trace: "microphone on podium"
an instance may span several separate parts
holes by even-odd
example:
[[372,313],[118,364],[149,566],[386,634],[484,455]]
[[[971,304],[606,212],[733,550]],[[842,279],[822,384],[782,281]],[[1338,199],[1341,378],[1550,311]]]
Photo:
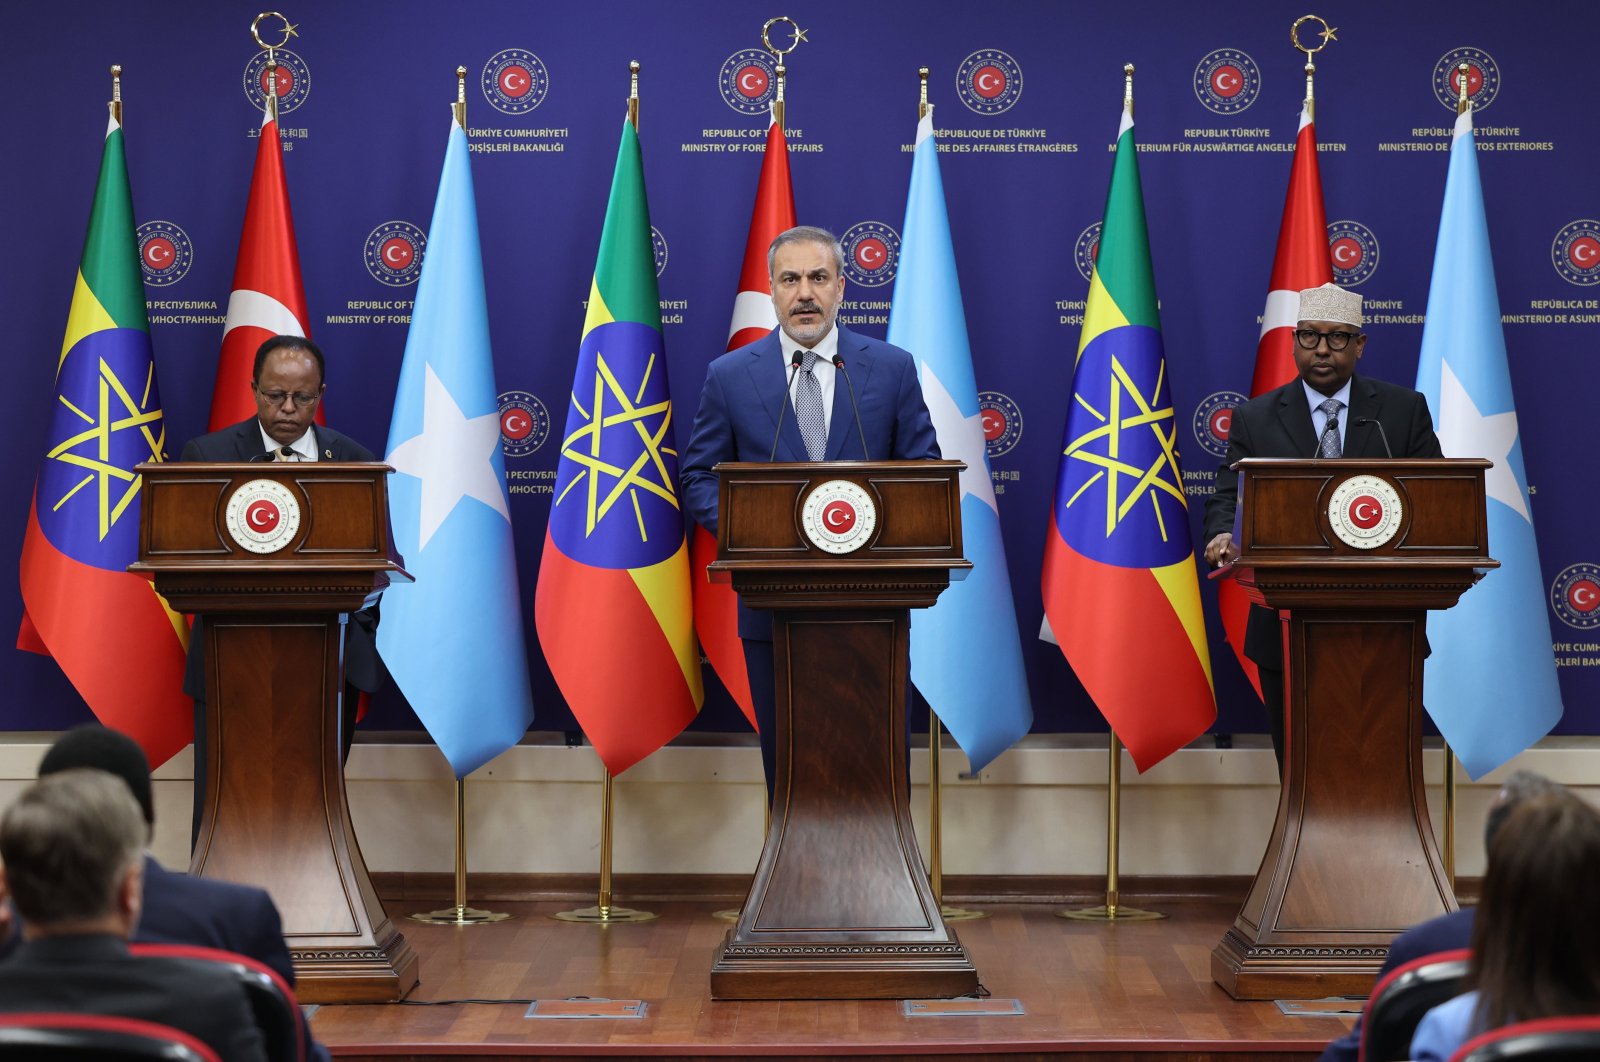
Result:
[[1384,431],[1384,425],[1380,424],[1371,417],[1363,417],[1354,425],[1370,424],[1378,430],[1378,437],[1384,447],[1384,457],[1395,457],[1395,451],[1389,448],[1389,432]]
[[860,416],[853,384],[846,370],[844,359],[836,352],[832,357],[832,362],[836,369],[845,380],[848,388],[854,417],[862,447],[862,460],[870,460],[864,429]]
[[1394,455],[1387,439],[1385,430],[1380,422],[1373,418],[1362,418],[1353,422],[1358,426],[1370,424],[1376,427],[1380,435],[1380,439],[1385,450],[1387,457],[1392,459]]
[[791,398],[794,376],[802,363],[803,358],[801,350],[796,349],[793,353],[790,363],[784,398],[780,406],[780,412],[769,455],[769,462],[774,461],[785,413],[792,400]]

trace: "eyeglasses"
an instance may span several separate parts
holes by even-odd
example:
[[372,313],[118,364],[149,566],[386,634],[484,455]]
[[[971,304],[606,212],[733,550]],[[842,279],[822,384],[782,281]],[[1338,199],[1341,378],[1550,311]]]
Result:
[[1345,331],[1336,331],[1322,332],[1312,329],[1298,329],[1293,333],[1300,347],[1307,350],[1315,350],[1321,341],[1325,339],[1330,352],[1342,352],[1361,333]]
[[257,394],[271,406],[282,406],[290,400],[295,407],[306,407],[316,404],[320,399],[320,394],[316,394],[297,392],[271,391],[262,391],[258,389]]

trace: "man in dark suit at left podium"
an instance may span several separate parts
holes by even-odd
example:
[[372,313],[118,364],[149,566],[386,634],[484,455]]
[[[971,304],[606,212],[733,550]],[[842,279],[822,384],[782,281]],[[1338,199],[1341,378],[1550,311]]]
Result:
[[[308,338],[281,334],[265,341],[255,355],[251,384],[258,415],[230,427],[191,440],[182,448],[180,461],[226,462],[375,461],[374,454],[349,437],[312,421],[325,390],[325,358],[319,347]],[[358,691],[376,691],[383,676],[374,641],[379,609],[375,606],[351,614],[345,633],[345,691],[341,735],[346,759],[352,739]],[[197,836],[205,791],[205,680],[202,618],[197,615],[191,637],[184,688],[195,701],[195,832]]]

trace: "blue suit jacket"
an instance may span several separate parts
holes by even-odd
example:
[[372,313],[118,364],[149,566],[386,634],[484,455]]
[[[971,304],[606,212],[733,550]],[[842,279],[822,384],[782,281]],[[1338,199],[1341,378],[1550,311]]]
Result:
[[[686,508],[695,521],[715,534],[718,524],[718,478],[711,468],[723,461],[769,461],[782,416],[775,457],[779,461],[808,461],[792,406],[787,411],[787,371],[778,328],[766,337],[718,357],[709,367],[691,433],[679,467]],[[938,459],[940,451],[911,355],[898,347],[838,327],[838,350],[855,390],[861,425],[860,432],[851,405],[849,384],[841,378],[835,384],[825,459],[839,460]],[[770,616],[740,607],[739,633],[744,638],[770,639]],[[862,452],[862,432],[868,449]]]
[[[1395,938],[1378,976],[1379,982],[1391,971],[1406,963],[1435,953],[1470,947],[1475,915],[1475,908],[1467,908],[1434,918],[1410,929]],[[1350,1032],[1330,1044],[1320,1057],[1319,1062],[1357,1062],[1363,1026],[1359,1017]]]

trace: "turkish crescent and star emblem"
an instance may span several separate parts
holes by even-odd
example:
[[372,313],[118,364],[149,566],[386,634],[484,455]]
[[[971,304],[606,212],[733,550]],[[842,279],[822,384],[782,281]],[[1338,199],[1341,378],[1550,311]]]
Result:
[[[578,468],[556,498],[556,506],[580,498],[584,509],[584,537],[589,537],[620,507],[625,519],[636,526],[638,543],[650,542],[651,523],[643,506],[653,497],[677,510],[679,505],[673,487],[676,450],[671,447],[671,402],[665,396],[656,401],[651,392],[664,393],[664,386],[652,389],[652,376],[665,370],[656,353],[651,351],[635,379],[623,379],[602,350],[597,348],[588,394],[573,392],[571,400],[578,426],[570,421],[560,454]],[[590,334],[604,333],[607,325]],[[619,365],[635,360],[623,357]]]

